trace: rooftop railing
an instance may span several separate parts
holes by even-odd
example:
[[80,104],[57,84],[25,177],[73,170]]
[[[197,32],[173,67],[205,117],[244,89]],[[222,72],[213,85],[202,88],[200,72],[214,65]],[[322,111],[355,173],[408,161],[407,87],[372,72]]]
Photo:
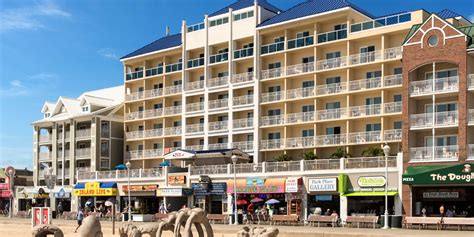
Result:
[[441,161],[451,161],[458,160],[458,145],[453,145],[451,146],[444,146],[424,147],[420,147],[410,148],[410,161],[414,162],[418,162]]
[[[348,169],[356,169],[377,168],[385,168],[385,157],[381,156],[379,157],[368,157],[350,158],[346,158],[345,161],[345,168]],[[389,167],[396,167],[397,165],[397,157],[395,156],[388,156],[387,160],[388,166]]]
[[254,52],[253,53],[254,49],[253,47],[248,47],[250,48],[246,48],[237,50],[234,51],[234,59],[244,58],[246,57],[253,56]]
[[266,163],[266,172],[272,173],[275,172],[283,172],[300,171],[300,162],[298,161],[288,161],[284,162],[270,162]]
[[403,13],[395,15],[380,18],[373,20],[358,23],[352,24],[351,25],[351,33],[353,33],[382,27],[392,25],[398,24],[411,21],[411,13]]
[[261,46],[261,53],[262,55],[276,52],[284,50],[284,42],[275,42],[277,43],[273,43]]
[[[77,179],[80,180],[118,180],[122,179],[126,180],[128,177],[127,170],[116,170],[112,171],[77,171]],[[160,178],[164,177],[163,176],[162,168],[153,168],[149,169],[130,169],[130,179],[133,180]]]
[[145,73],[146,77],[147,77],[163,74],[163,70],[164,70],[163,66],[158,66],[158,67],[147,69],[146,68]]
[[347,29],[340,29],[342,30],[337,30],[329,32],[318,34],[317,39],[318,37],[318,43],[322,43],[329,42],[333,41],[347,38]]
[[314,36],[310,35],[311,36],[302,37],[290,40],[288,40],[287,45],[288,49],[298,48],[307,46],[315,44],[314,43]]
[[190,91],[202,89],[204,88],[205,81],[203,80],[199,80],[197,81],[191,82],[187,82],[185,85],[185,89],[186,91]]

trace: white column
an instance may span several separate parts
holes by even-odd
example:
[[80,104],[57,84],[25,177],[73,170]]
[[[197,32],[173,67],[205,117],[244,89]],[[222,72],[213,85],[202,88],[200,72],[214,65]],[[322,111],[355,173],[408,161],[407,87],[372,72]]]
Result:
[[340,199],[340,218],[344,223],[348,215],[348,201],[346,196],[342,196],[341,194]]

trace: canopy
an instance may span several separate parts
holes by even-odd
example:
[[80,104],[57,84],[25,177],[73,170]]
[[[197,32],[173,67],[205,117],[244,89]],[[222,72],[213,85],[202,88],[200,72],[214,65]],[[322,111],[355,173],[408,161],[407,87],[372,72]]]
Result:
[[263,201],[263,199],[256,197],[257,198],[253,198],[250,202],[255,203]]
[[281,202],[275,199],[271,199],[269,200],[268,200],[264,203],[269,204],[276,204]]
[[[378,191],[376,192],[355,192],[344,194],[343,196],[349,197],[352,196],[385,196],[385,192],[383,191]],[[388,196],[397,196],[398,194],[398,192],[390,191],[386,193],[388,193]]]
[[127,169],[127,166],[123,164],[120,164],[114,167],[117,169]]
[[238,200],[237,203],[237,205],[245,205],[249,203],[245,200]]
[[474,163],[464,163],[466,164],[461,164],[449,166],[424,166],[408,167],[405,173],[402,177],[403,184],[425,185],[442,184],[474,184],[474,172],[472,172],[472,168],[474,165]]

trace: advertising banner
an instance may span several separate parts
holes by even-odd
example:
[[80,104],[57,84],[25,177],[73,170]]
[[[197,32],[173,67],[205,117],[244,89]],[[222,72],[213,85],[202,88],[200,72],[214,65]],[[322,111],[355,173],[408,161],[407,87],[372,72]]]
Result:
[[[236,189],[237,193],[246,193],[250,194],[255,193],[285,193],[285,184],[286,178],[249,178],[245,179],[238,179],[236,183],[238,184]],[[234,193],[234,180],[227,180],[227,193]]]
[[46,207],[33,207],[32,210],[32,227],[34,227],[38,225],[47,224],[51,224],[52,218],[50,208]]

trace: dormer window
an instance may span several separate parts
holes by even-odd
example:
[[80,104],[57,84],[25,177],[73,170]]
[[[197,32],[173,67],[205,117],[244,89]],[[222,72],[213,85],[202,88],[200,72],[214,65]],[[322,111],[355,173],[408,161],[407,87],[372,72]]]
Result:
[[83,106],[82,108],[82,112],[89,112],[89,106]]
[[64,105],[62,107],[61,105],[60,113],[62,113],[66,112],[66,109]]
[[50,117],[50,113],[45,113],[44,116],[44,118],[49,118]]

